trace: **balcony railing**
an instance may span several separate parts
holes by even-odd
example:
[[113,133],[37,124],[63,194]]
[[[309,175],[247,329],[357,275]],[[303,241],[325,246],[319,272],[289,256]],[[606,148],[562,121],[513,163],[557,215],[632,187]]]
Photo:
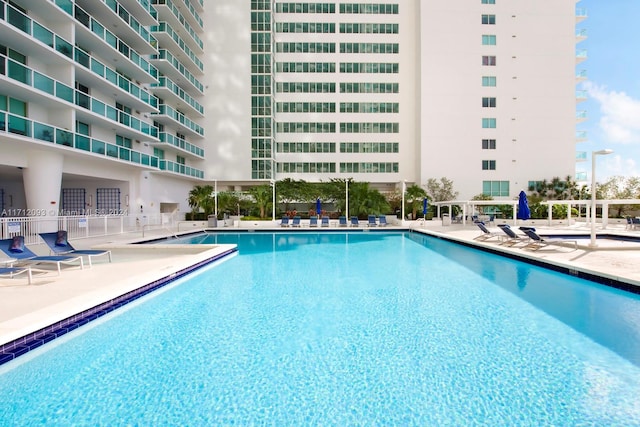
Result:
[[188,118],[182,113],[165,104],[160,104],[159,107],[160,112],[156,114],[160,115],[164,115],[168,116],[174,120],[179,123],[201,136],[204,136],[204,129],[199,125]]
[[140,120],[123,111],[117,109],[72,87],[51,78],[9,58],[0,55],[0,72],[10,78],[47,94],[89,110],[101,116],[119,123],[134,130],[150,136],[156,138],[158,137],[158,128]]
[[197,34],[185,19],[179,9],[175,6],[171,0],[152,0],[152,5],[163,5],[169,8],[169,9],[174,16],[180,23],[191,37],[192,39],[200,49],[203,49],[203,43]]
[[203,71],[204,67],[202,62],[183,40],[178,33],[174,31],[172,27],[166,22],[160,22],[160,24],[151,28],[152,33],[166,33],[179,47],[189,58],[197,68],[201,71]]
[[131,28],[142,37],[145,41],[155,48],[157,48],[157,42],[146,27],[144,26],[133,16],[118,2],[114,0],[98,0],[103,3],[116,14]]
[[170,79],[167,77],[163,76],[159,78],[159,83],[150,85],[153,88],[165,88],[169,90],[197,111],[202,115],[204,114],[204,110],[203,106],[194,99],[186,92],[182,88],[176,84]]
[[159,138],[162,143],[169,144],[175,147],[195,155],[202,158],[204,157],[204,149],[188,142],[183,139],[171,134],[164,132],[160,132]]
[[115,159],[150,167],[158,168],[159,164],[159,159],[155,156],[144,153],[103,141],[43,123],[35,121],[16,115],[0,111],[0,132],[8,132],[15,135],[19,135],[54,144],[65,146]]
[[152,55],[150,60],[165,60],[169,62],[173,67],[177,71],[195,87],[201,94],[204,90],[204,86],[185,66],[166,49],[160,49],[158,55]]
[[177,173],[179,174],[197,178],[202,179],[204,178],[204,171],[178,163],[166,160],[159,160],[160,166],[159,165],[160,170],[163,170]]

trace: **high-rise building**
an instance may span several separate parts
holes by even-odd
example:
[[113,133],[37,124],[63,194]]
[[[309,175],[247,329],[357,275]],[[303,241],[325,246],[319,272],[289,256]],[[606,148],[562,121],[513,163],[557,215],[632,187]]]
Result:
[[339,178],[370,182],[381,190],[390,190],[405,182],[423,185],[430,178],[451,180],[463,199],[482,193],[510,199],[532,181],[575,175],[576,116],[576,63],[584,58],[575,48],[584,35],[575,26],[583,17],[573,0],[541,0],[525,3],[501,0],[358,2],[287,2],[267,0],[101,0],[0,1],[0,209],[6,216],[49,215],[72,212],[103,213],[125,212],[135,216],[188,210],[187,196],[192,186],[217,183],[220,188],[242,189],[254,184],[287,178],[316,182]]

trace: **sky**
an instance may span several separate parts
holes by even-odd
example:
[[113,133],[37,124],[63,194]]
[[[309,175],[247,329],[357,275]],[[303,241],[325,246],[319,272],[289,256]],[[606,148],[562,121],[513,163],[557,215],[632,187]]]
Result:
[[596,181],[601,183],[614,176],[633,176],[640,177],[640,51],[637,46],[640,39],[640,26],[636,23],[640,15],[640,0],[582,0],[576,3],[576,8],[585,10],[588,18],[576,25],[576,30],[586,29],[587,39],[575,45],[577,50],[586,49],[588,59],[576,66],[576,73],[586,69],[587,81],[577,84],[577,90],[586,90],[588,100],[577,104],[577,111],[586,110],[588,120],[577,124],[576,130],[587,130],[587,141],[578,143],[577,151],[587,151],[587,161],[578,164],[577,171],[586,171],[591,180],[591,151],[612,148],[613,154],[602,156],[596,156]]

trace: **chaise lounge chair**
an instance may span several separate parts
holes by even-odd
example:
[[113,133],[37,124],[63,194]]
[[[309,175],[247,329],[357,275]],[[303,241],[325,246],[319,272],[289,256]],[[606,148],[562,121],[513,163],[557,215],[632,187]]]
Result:
[[301,227],[301,222],[300,224],[301,218],[300,216],[294,216],[291,225],[293,227]]
[[323,216],[321,219],[321,227],[329,227],[330,223],[329,222],[329,217],[327,216]]
[[311,216],[310,219],[309,226],[312,227],[318,227],[318,217],[316,216]]
[[536,231],[530,228],[521,229],[530,239],[529,243],[522,248],[525,249],[529,249],[535,251],[547,246],[551,245],[555,245],[566,246],[571,243],[573,244],[573,248],[577,249],[577,240],[557,239],[553,239],[551,240],[543,238],[536,233]]
[[289,227],[289,217],[287,216],[283,216],[281,220],[281,227]]
[[50,254],[61,255],[78,255],[87,257],[89,267],[92,267],[92,257],[108,256],[109,262],[112,262],[111,250],[77,250],[68,242],[67,238],[68,236],[66,230],[59,230],[58,232],[40,233],[40,236],[50,249]]
[[387,225],[386,216],[384,215],[380,215],[379,218],[379,222],[378,226],[382,227]]
[[84,269],[84,265],[82,256],[76,255],[37,256],[36,254],[24,245],[24,236],[16,236],[12,238],[0,240],[0,248],[9,258],[15,258],[17,264],[55,264],[59,275],[61,272],[61,264],[73,264],[77,262],[79,263],[81,269]]
[[371,227],[376,227],[377,225],[376,219],[375,215],[369,215],[368,218],[368,226]]
[[346,216],[340,216],[339,219],[339,224],[338,222],[339,227],[347,227],[347,221]]
[[12,278],[19,275],[23,274],[27,274],[28,284],[31,285],[32,283],[32,276],[31,267],[27,266],[22,267],[0,267],[0,277],[7,277]]
[[477,221],[475,222],[474,222],[482,232],[482,234],[474,238],[474,240],[483,241],[485,241],[494,238],[500,238],[500,234],[492,232],[486,228],[485,223],[481,221]]
[[526,242],[530,239],[528,237],[522,236],[517,235],[511,227],[507,224],[499,224],[497,225],[505,234],[505,238],[504,236],[500,244],[501,245],[508,246],[512,246],[522,242]]
[[351,227],[359,227],[360,225],[359,221],[357,216],[352,216],[350,220],[350,223]]

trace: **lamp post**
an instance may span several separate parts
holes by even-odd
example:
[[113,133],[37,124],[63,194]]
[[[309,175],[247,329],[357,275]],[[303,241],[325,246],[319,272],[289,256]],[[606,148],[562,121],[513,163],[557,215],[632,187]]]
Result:
[[609,149],[602,149],[604,150],[592,151],[592,163],[591,186],[591,221],[590,238],[590,242],[589,247],[593,248],[597,247],[596,238],[595,224],[596,218],[596,156],[601,155],[607,155],[613,153],[613,150]]
[[403,180],[402,183],[402,199],[401,214],[402,216],[401,221],[402,225],[404,225],[405,213],[405,200],[406,184],[406,180]]
[[275,221],[276,205],[276,183],[274,179],[270,180],[270,184],[272,187],[272,221],[276,222]]
[[347,178],[345,181],[346,186],[346,190],[345,209],[345,214],[348,222],[349,214],[349,181]]
[[218,179],[214,180],[214,214],[217,219],[218,213],[218,197],[217,184],[217,180]]

